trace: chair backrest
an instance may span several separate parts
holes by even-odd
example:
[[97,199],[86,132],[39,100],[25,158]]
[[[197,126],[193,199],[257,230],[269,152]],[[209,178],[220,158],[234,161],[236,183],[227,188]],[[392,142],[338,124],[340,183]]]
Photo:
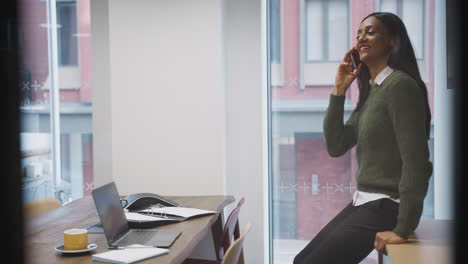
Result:
[[53,198],[44,198],[46,199],[34,200],[23,204],[24,214],[24,218],[27,219],[44,213],[59,207],[61,206],[61,204],[57,199]]
[[220,241],[219,254],[219,259],[223,259],[223,256],[230,246],[232,242],[240,237],[238,216],[239,216],[241,206],[242,206],[245,201],[245,197],[242,197],[239,201],[237,207],[232,210],[226,221],[223,233],[222,234]]
[[251,227],[251,223],[249,221],[245,227],[242,232],[242,233],[239,238],[232,243],[232,244],[226,252],[222,261],[221,264],[237,264],[239,260],[239,258],[242,252],[244,240]]

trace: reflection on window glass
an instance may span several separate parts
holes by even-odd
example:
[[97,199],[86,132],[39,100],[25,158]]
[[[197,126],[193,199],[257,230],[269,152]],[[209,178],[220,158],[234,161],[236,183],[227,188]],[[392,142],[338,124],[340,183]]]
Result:
[[424,0],[406,0],[402,2],[402,12],[401,16],[406,25],[412,43],[415,48],[415,53],[417,58],[423,58],[424,54],[423,52],[424,44],[423,46],[424,28]]
[[398,1],[396,0],[381,0],[381,10],[387,12],[392,12],[390,13],[398,14],[398,4],[397,6]]
[[389,12],[396,14],[402,19],[405,24],[411,40],[415,53],[417,59],[423,59],[424,55],[424,47],[425,25],[425,0],[381,0],[380,5],[380,11]]
[[330,61],[336,61],[342,59],[342,54],[347,50],[349,37],[348,32],[349,23],[348,14],[348,2],[345,0],[306,0],[306,23],[305,27],[307,32],[307,61],[319,61],[323,60]]
[[[20,0],[19,29],[19,48],[22,55],[20,73],[21,82],[19,86],[22,98],[20,109],[21,115],[21,142],[23,193],[24,202],[51,197],[55,197],[64,203],[90,194],[94,184],[92,151],[91,70],[91,55],[90,0],[56,0],[56,13],[48,16],[48,8],[49,0]],[[57,60],[58,83],[54,81],[49,71],[54,53]],[[51,107],[53,98],[52,87],[58,90],[58,97],[55,103],[59,105],[58,119]],[[56,49],[54,49],[49,35],[53,28],[57,28],[57,38]],[[54,144],[60,147],[60,156],[54,159],[53,150]],[[51,128],[52,123],[59,124],[60,130],[56,135]],[[52,15],[56,18],[57,25],[50,24]],[[61,169],[60,174],[53,169],[57,166]]]
[[276,63],[280,62],[281,54],[280,46],[281,34],[280,19],[281,21],[280,10],[280,0],[272,0],[271,2],[270,15],[269,14],[270,22],[270,39],[271,37],[270,55],[272,62],[276,62]]
[[58,42],[59,64],[62,65],[77,65],[78,56],[77,55],[77,40],[76,36],[77,30],[76,3],[72,2],[58,2],[57,5],[57,24],[59,25],[58,32]]
[[329,7],[328,12],[328,35],[329,39],[328,40],[329,46],[328,50],[329,60],[335,61],[343,59],[342,58],[343,53],[347,51],[349,35],[348,34],[349,29],[348,16],[348,8],[347,1],[332,0],[328,2]]
[[307,48],[308,60],[323,60],[325,55],[323,51],[324,51],[324,38],[323,40],[324,32],[324,17],[325,17],[323,5],[324,6],[323,1],[307,1],[306,10],[307,8],[306,18],[307,16],[307,26],[306,24],[307,32]]

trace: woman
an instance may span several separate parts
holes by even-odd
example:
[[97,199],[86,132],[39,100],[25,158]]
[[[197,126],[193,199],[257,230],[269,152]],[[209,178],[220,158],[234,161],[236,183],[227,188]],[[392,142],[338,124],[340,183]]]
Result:
[[[358,163],[357,182],[357,190],[353,197],[353,201],[322,229],[316,236],[294,259],[294,264],[359,263],[375,248],[383,253],[386,244],[405,243],[418,224],[422,213],[423,204],[432,170],[427,142],[429,138],[431,117],[425,84],[421,79],[413,49],[403,22],[395,14],[378,12],[369,15],[362,20],[357,35],[357,43],[345,56],[337,71],[334,86],[324,121],[324,132],[328,153],[334,157],[341,156],[356,145]],[[343,124],[345,92],[356,77],[359,88],[359,101],[347,122]],[[352,68],[349,57],[354,49],[358,50],[361,63],[356,70]]]

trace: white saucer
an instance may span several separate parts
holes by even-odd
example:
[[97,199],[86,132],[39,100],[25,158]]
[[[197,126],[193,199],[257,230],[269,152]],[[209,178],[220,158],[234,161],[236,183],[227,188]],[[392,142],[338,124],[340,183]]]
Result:
[[69,254],[82,253],[91,251],[97,248],[97,245],[93,243],[89,243],[86,249],[80,250],[66,250],[64,249],[64,245],[60,245],[56,247],[55,248],[56,251],[65,254]]

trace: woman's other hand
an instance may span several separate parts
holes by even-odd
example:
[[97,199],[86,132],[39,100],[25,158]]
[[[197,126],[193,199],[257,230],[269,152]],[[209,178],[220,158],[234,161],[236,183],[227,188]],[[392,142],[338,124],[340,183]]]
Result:
[[383,253],[387,255],[385,248],[387,244],[398,244],[405,243],[408,241],[406,240],[395,233],[391,231],[386,231],[384,232],[380,232],[376,233],[375,241],[374,245],[376,250]]
[[354,70],[350,62],[350,58],[349,57],[355,48],[356,47],[352,47],[345,55],[342,62],[339,66],[336,73],[335,81],[335,85],[332,91],[332,94],[337,95],[345,95],[347,90],[350,85],[358,75],[362,66],[361,62],[358,67]]

